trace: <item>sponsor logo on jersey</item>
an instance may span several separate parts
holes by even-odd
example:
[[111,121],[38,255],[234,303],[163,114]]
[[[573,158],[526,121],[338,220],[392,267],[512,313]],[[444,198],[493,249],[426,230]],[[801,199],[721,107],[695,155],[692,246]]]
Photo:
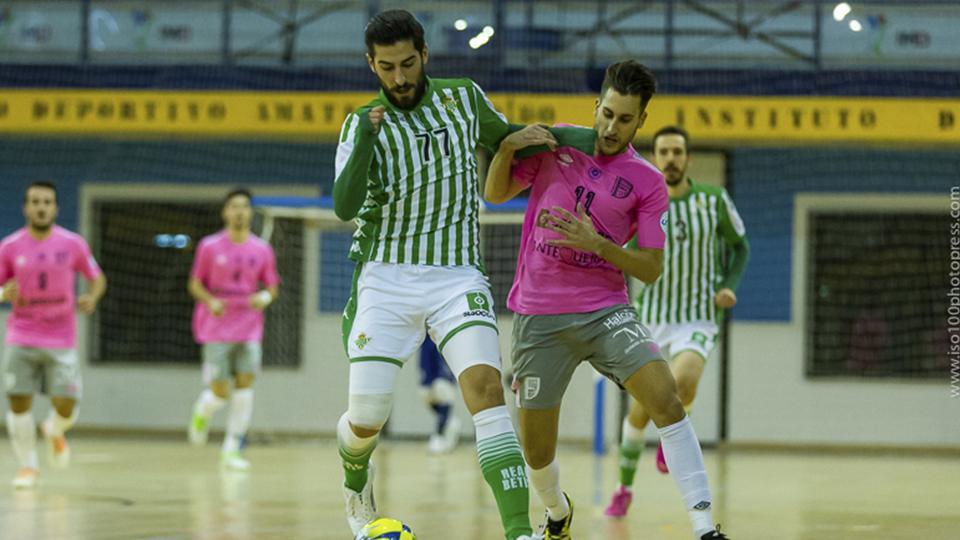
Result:
[[614,198],[621,199],[625,199],[632,193],[633,185],[629,181],[622,177],[618,176],[611,192],[611,194]]
[[481,291],[474,291],[466,294],[468,310],[464,312],[463,317],[479,317],[495,318],[491,310],[492,306],[492,302],[485,292]]

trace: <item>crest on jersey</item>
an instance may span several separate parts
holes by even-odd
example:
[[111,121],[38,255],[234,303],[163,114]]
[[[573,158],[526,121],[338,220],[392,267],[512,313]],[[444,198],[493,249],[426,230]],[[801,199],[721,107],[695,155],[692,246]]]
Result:
[[441,100],[442,106],[446,109],[451,112],[455,112],[457,104],[455,99],[451,96],[444,96]]
[[367,344],[368,345],[372,338],[368,337],[365,333],[361,333],[356,337],[355,343],[359,350],[363,350]]
[[538,377],[527,377],[523,379],[523,384],[524,400],[530,400],[534,399],[539,395],[541,387],[541,379]]
[[618,176],[611,192],[611,194],[614,198],[621,199],[625,199],[632,193],[633,185],[623,177]]

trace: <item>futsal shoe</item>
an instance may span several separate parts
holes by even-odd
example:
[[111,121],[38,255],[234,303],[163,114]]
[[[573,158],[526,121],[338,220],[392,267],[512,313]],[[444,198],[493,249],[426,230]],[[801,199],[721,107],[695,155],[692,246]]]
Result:
[[209,424],[208,419],[199,414],[194,413],[192,416],[188,426],[188,439],[190,443],[196,446],[201,446],[207,443],[209,431]]
[[222,452],[221,457],[221,462],[224,468],[234,471],[247,471],[252,467],[249,461],[245,459],[239,451],[229,451],[227,452]]
[[49,458],[52,465],[57,468],[65,468],[69,466],[71,454],[70,449],[64,436],[63,435],[55,436],[51,435],[52,427],[49,420],[41,422],[41,430],[47,443],[48,453]]
[[460,435],[461,423],[458,418],[454,417],[449,419],[445,428],[442,434],[437,434],[431,435],[428,445],[428,451],[433,454],[444,454],[452,452],[458,444]]
[[720,531],[720,527],[719,524],[715,530],[705,534],[701,536],[701,540],[730,540],[727,536]]
[[12,486],[16,489],[31,489],[35,487],[38,481],[38,470],[28,467],[22,467],[17,472],[12,482]]
[[346,506],[346,515],[349,527],[354,535],[358,534],[366,524],[379,518],[373,493],[374,467],[372,461],[368,467],[368,479],[362,490],[358,493],[343,484],[343,490]]
[[632,491],[627,487],[621,485],[614,493],[611,502],[604,512],[605,515],[611,517],[622,517],[626,515],[633,498]]
[[663,452],[662,443],[658,445],[658,450],[655,462],[657,470],[663,474],[668,474],[669,470],[667,466]]
[[574,510],[573,502],[565,492],[563,495],[567,501],[569,509],[568,515],[561,520],[557,521],[550,519],[549,511],[545,513],[544,523],[541,526],[539,534],[543,540],[571,540],[570,527],[572,521]]

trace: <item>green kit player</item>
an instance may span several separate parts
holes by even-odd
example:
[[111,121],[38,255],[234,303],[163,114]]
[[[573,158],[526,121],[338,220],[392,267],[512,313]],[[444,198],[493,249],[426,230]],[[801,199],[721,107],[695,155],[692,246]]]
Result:
[[477,85],[468,79],[431,79],[424,74],[428,53],[420,23],[407,11],[393,10],[377,14],[365,28],[367,59],[382,88],[380,95],[344,121],[337,152],[333,203],[338,217],[358,224],[349,256],[357,263],[351,297],[345,309],[343,335],[350,364],[348,408],[336,427],[345,474],[344,490],[348,523],[354,533],[377,516],[370,462],[381,429],[389,415],[399,370],[429,333],[460,384],[463,398],[474,419],[481,472],[493,492],[507,540],[528,539],[532,532],[528,514],[529,496],[523,456],[504,401],[500,370],[500,347],[489,282],[483,271],[479,247],[477,146],[494,151],[510,128]]

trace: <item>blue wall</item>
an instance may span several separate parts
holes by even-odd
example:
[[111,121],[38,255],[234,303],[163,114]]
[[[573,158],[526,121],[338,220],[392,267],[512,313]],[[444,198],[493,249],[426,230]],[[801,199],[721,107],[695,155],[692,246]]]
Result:
[[751,247],[751,259],[739,291],[739,302],[732,315],[739,320],[782,321],[789,320],[791,311],[791,288],[793,207],[795,195],[802,192],[907,192],[948,194],[951,185],[956,185],[960,176],[960,155],[954,152],[911,150],[905,151],[842,149],[755,148],[732,151],[729,166],[735,202],[745,222]]

